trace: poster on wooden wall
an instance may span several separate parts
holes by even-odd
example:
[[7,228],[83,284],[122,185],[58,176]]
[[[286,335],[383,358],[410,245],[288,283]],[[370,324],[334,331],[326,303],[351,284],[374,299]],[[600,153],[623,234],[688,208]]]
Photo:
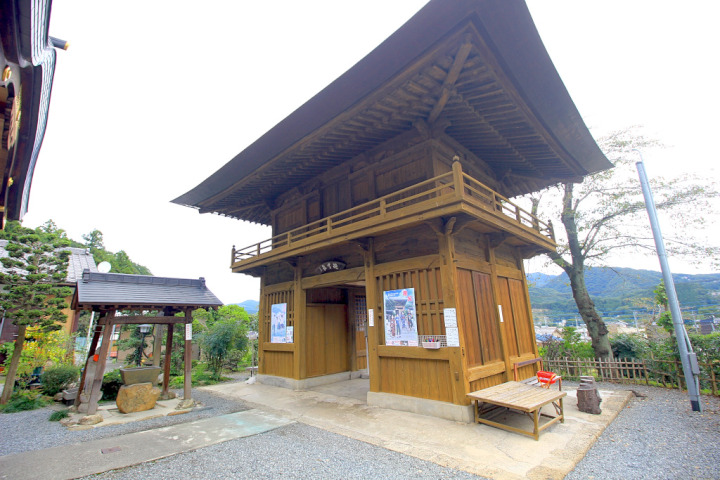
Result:
[[418,346],[418,341],[417,322],[415,302],[414,288],[387,291],[383,291],[384,311],[385,341],[386,345],[401,346]]
[[271,343],[287,343],[287,333],[286,331],[287,327],[286,323],[287,307],[287,303],[281,304],[271,304]]

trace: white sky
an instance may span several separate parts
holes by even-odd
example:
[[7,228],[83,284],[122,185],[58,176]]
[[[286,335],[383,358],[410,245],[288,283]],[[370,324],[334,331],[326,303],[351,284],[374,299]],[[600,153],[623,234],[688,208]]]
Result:
[[[209,288],[228,304],[259,297],[259,281],[229,271],[231,245],[242,247],[270,237],[269,228],[198,212],[168,202],[202,181],[378,45],[424,5],[426,0],[298,1],[253,2],[209,1],[202,5],[189,1],[54,1],[50,34],[71,41],[70,50],[58,54],[48,127],[35,174],[25,226],[34,227],[51,218],[75,240],[96,228],[102,231],[108,250],[125,250],[133,260],[150,268],[155,275],[207,279]],[[648,175],[692,169],[719,178],[716,142],[720,96],[717,88],[720,2],[529,0],[528,5],[548,51],[587,125],[596,136],[637,123],[671,148],[645,153]],[[658,269],[656,261],[623,266]]]

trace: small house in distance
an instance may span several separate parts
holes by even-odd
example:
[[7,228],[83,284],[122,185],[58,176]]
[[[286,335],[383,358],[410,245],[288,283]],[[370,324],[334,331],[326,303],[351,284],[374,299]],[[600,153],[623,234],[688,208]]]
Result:
[[[370,379],[369,403],[472,421],[467,393],[513,379],[513,364],[538,356],[522,260],[556,248],[552,226],[508,200],[560,182],[573,181],[611,166],[593,140],[557,74],[522,1],[433,0],[365,58],[195,188],[173,201],[199,210],[272,226],[273,237],[257,244],[232,249],[231,270],[261,278],[258,380],[297,389],[367,373]],[[520,371],[527,378],[535,373],[531,364]]]

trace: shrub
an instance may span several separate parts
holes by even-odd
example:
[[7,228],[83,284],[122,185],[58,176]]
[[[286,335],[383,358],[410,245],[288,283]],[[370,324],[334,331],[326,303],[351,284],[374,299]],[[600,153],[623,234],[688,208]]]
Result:
[[64,410],[56,411],[55,411],[50,415],[49,420],[55,422],[55,421],[59,421],[65,418],[69,417],[69,413],[67,409]]
[[120,388],[123,384],[120,373],[118,369],[110,371],[103,376],[102,389],[102,400],[111,400],[111,401],[116,399]]
[[47,395],[52,396],[60,392],[74,382],[78,380],[80,372],[79,368],[72,365],[59,365],[57,366],[48,368],[41,374],[41,380],[43,391]]
[[13,413],[40,408],[48,405],[52,400],[36,392],[30,391],[19,391],[13,395],[8,403],[0,408],[3,413]]
[[633,358],[637,359],[644,358],[649,347],[647,340],[636,334],[618,334],[610,338],[611,347],[615,358]]
[[[191,370],[191,382],[192,386],[199,386],[212,385],[229,379],[225,377],[216,378],[212,372],[208,370],[208,365],[205,363],[199,363]],[[180,375],[172,378],[169,382],[169,388],[174,388],[176,389],[183,388],[184,384],[184,375]]]

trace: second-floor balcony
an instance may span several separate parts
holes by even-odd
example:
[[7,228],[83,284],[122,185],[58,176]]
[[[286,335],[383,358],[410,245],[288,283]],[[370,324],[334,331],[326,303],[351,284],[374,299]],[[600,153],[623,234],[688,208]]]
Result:
[[464,215],[496,232],[508,234],[542,250],[554,250],[556,247],[552,225],[542,220],[462,171],[460,163],[455,162],[451,171],[349,209],[277,235],[271,238],[240,249],[232,248],[231,268],[235,272],[245,272],[281,259],[301,255],[360,238],[376,236],[437,218]]

